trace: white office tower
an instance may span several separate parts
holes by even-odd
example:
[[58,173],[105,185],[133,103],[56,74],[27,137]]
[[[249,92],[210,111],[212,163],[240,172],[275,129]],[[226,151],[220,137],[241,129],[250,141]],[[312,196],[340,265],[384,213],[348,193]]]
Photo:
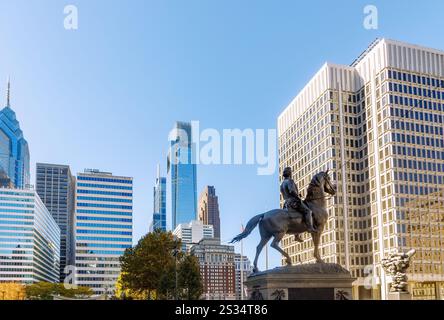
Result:
[[132,217],[133,199],[132,194],[133,182],[131,177],[114,176],[110,173],[93,170],[87,170],[78,174],[76,182],[75,210],[76,264],[76,281],[78,285],[90,287],[97,294],[105,294],[110,295],[114,293],[115,284],[120,273],[120,264],[119,259],[127,248],[132,247],[132,234],[133,230]]
[[[381,268],[381,261],[390,252],[398,250],[405,251],[413,248],[417,251],[409,271],[409,289],[414,299],[439,299],[444,297],[444,79],[444,52],[432,49],[385,39],[378,39],[350,66],[326,63],[294,99],[278,118],[280,174],[286,166],[292,167],[295,181],[300,190],[305,190],[314,174],[327,168],[331,169],[338,186],[338,194],[328,201],[329,218],[321,240],[321,254],[326,262],[338,263],[349,269],[356,280],[353,294],[356,299],[386,299],[390,279]],[[290,254],[294,263],[314,262],[312,240],[306,235],[303,243],[296,243],[290,235],[283,239],[284,250]]]
[[[0,282],[19,282],[25,284],[30,284],[38,282],[59,282],[60,255],[60,229],[50,213],[40,199],[36,191],[29,189],[2,189],[0,191]],[[19,299],[24,297],[16,297]]]

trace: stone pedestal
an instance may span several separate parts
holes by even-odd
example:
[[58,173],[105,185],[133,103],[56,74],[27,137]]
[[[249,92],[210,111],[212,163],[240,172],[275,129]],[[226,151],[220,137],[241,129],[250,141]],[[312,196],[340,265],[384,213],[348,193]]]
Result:
[[249,276],[245,282],[248,289],[248,295],[251,300],[352,300],[352,282],[356,280],[351,276],[350,272],[337,264],[319,263],[315,264],[306,264],[291,266],[280,267],[270,270],[253,274]]
[[411,294],[407,292],[389,292],[387,296],[387,300],[412,300]]

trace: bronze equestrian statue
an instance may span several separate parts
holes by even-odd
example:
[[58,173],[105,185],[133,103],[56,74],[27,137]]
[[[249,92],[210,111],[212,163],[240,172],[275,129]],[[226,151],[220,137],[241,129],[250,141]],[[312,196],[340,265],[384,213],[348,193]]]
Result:
[[336,194],[336,187],[332,182],[330,177],[328,171],[319,173],[314,176],[307,190],[307,198],[303,201],[301,200],[294,182],[291,177],[291,168],[285,168],[283,173],[284,179],[281,188],[285,201],[284,209],[275,209],[258,215],[252,218],[248,223],[244,231],[233,239],[231,243],[237,242],[249,235],[258,224],[261,240],[257,247],[253,272],[258,272],[257,264],[260,253],[271,237],[274,237],[271,246],[285,256],[287,265],[291,265],[291,259],[289,255],[279,247],[279,243],[286,234],[290,234],[294,235],[296,241],[301,241],[299,237],[301,233],[307,232],[311,233],[314,246],[314,256],[317,262],[323,262],[320,255],[319,250],[320,239],[325,225],[328,219],[327,202],[328,195],[333,196]]

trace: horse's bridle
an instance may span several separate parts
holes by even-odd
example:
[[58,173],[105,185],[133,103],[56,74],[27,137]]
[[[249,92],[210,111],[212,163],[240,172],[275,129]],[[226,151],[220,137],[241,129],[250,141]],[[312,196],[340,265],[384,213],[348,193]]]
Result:
[[[332,195],[328,196],[324,196],[316,198],[313,198],[305,199],[305,201],[319,200],[324,199],[329,200],[333,198],[334,196],[335,195]],[[328,187],[332,190],[334,190],[334,188],[327,176],[328,176],[328,173],[324,173],[324,180],[328,185]]]

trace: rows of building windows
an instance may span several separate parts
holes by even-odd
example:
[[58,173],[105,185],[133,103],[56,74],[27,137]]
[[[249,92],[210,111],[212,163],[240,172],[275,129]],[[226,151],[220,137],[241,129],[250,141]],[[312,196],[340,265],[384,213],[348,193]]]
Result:
[[123,202],[132,203],[132,199],[111,198],[93,197],[81,196],[78,196],[77,199],[80,200],[98,201],[111,202]]
[[125,242],[132,241],[132,238],[126,238],[108,237],[94,237],[82,236],[78,236],[77,239],[79,241],[103,241]]
[[77,183],[77,186],[80,187],[95,188],[104,189],[108,189],[127,190],[131,190],[133,189],[132,186],[128,186],[112,185],[95,184],[83,183]]
[[[123,251],[102,250],[76,250],[76,254],[82,254],[95,255],[93,254],[102,255],[122,255]],[[77,260],[77,257],[76,258]]]
[[77,206],[82,207],[89,207],[104,208],[117,209],[132,210],[132,206],[118,205],[103,204],[87,203],[77,203]]
[[400,80],[401,81],[408,82],[425,85],[435,87],[439,87],[444,88],[444,80],[433,77],[421,75],[419,75],[405,71],[390,69],[389,69],[387,73],[388,79]]
[[[4,215],[0,214],[0,219],[16,219],[33,220],[34,218],[34,217],[30,215]],[[3,220],[0,220],[0,224],[1,222]]]
[[95,234],[112,235],[132,235],[132,232],[123,231],[119,231],[101,230],[84,230],[80,229],[80,230],[75,231],[80,234]]
[[117,215],[128,216],[132,216],[132,213],[130,212],[112,211],[93,210],[89,210],[77,209],[76,211],[77,213],[88,214],[108,215]]
[[114,183],[131,184],[133,183],[131,179],[126,179],[108,178],[99,177],[83,176],[81,175],[76,178],[80,181],[88,181],[107,182]]
[[77,247],[82,248],[88,247],[99,248],[116,248],[125,249],[130,248],[133,246],[126,244],[116,244],[98,243],[77,243]]
[[77,219],[78,220],[84,220],[97,221],[101,221],[120,222],[124,222],[131,223],[132,221],[132,219],[120,218],[99,217],[82,216],[78,216]]
[[9,191],[5,191],[4,188],[1,192],[0,190],[0,194],[5,195],[21,196],[25,197],[27,196],[29,197],[33,197],[34,195],[33,193],[19,192]]
[[18,213],[31,214],[35,211],[31,210],[26,210],[14,209],[10,209],[0,208],[0,212],[7,213]]
[[126,229],[130,228],[131,230],[132,226],[131,224],[127,225],[111,224],[98,224],[92,223],[77,223],[76,226],[78,227],[82,227],[101,228],[109,228]]
[[92,190],[81,189],[77,190],[77,193],[86,194],[90,194],[107,195],[122,196],[131,197],[132,195],[132,193],[120,192],[108,191],[96,190]]

